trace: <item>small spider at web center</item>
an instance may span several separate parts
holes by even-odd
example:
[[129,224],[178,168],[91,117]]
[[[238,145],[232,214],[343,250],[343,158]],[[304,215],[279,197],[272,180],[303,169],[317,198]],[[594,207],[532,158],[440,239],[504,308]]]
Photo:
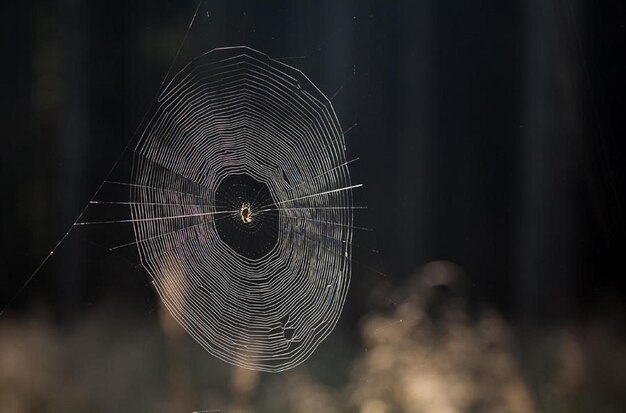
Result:
[[252,221],[250,208],[248,204],[244,204],[241,208],[240,213],[241,218],[244,223],[249,223]]

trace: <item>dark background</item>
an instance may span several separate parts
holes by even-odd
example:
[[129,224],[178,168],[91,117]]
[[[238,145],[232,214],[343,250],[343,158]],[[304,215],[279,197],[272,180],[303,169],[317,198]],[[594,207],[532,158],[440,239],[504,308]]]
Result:
[[[422,266],[433,261],[452,261],[461,271],[470,315],[489,307],[501,314],[517,335],[522,369],[534,337],[522,331],[587,325],[590,319],[611,320],[614,334],[623,339],[623,305],[626,294],[623,257],[626,244],[626,153],[624,139],[626,21],[623,1],[585,2],[578,0],[481,1],[477,2],[424,0],[399,2],[368,1],[324,2],[204,2],[201,7],[203,30],[192,40],[209,48],[246,44],[279,59],[300,68],[329,97],[343,87],[333,102],[343,129],[358,124],[346,136],[350,154],[361,158],[354,173],[366,187],[367,214],[356,223],[374,228],[379,256],[362,255],[356,264],[344,319],[339,328],[350,332],[374,305],[368,296],[380,281],[389,290],[402,289]],[[80,213],[142,120],[182,42],[197,3],[185,1],[123,1],[85,2],[67,0],[18,2],[3,5],[1,104],[3,139],[0,154],[1,188],[0,305],[7,304]],[[44,268],[11,304],[2,318],[26,319],[37,310],[59,328],[111,299],[126,311],[156,319],[157,301],[144,273],[99,245],[98,236],[71,234]],[[374,266],[387,276],[370,271]]]

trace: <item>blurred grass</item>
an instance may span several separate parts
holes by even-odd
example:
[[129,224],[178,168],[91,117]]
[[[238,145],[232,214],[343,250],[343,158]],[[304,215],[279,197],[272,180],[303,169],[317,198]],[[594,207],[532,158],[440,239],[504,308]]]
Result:
[[[486,309],[471,317],[465,302],[462,273],[451,263],[435,262],[423,267],[413,278],[410,284],[393,293],[399,304],[387,311],[373,311],[362,318],[359,324],[360,346],[351,346],[348,341],[334,340],[330,350],[349,355],[349,374],[339,370],[342,364],[320,358],[282,374],[265,374],[229,366],[206,354],[162,309],[157,317],[141,317],[119,304],[111,303],[94,308],[68,325],[56,325],[39,311],[18,319],[4,318],[0,320],[0,411],[10,413],[35,412],[189,412],[206,409],[219,409],[224,412],[352,412],[373,413],[396,412],[513,412],[624,412],[626,407],[626,347],[618,307],[585,322],[542,329],[512,326],[495,311]],[[339,385],[331,379],[336,375],[349,378]],[[339,336],[348,332],[337,330],[332,334]],[[325,370],[323,376],[314,372]]]

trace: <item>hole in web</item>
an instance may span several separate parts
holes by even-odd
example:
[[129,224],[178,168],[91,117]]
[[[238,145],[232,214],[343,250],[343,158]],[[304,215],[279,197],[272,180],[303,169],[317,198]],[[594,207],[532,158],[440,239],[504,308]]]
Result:
[[279,230],[279,221],[277,211],[269,210],[275,208],[275,204],[269,189],[267,185],[246,174],[233,174],[224,178],[218,186],[215,193],[216,211],[240,211],[225,219],[215,221],[216,230],[221,240],[237,253],[249,259],[260,259],[269,253],[277,243]]

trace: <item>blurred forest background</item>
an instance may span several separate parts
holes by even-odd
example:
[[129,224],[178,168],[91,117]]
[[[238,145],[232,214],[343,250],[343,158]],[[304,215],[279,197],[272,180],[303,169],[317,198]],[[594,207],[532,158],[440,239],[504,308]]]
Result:
[[[0,412],[189,412],[200,410],[231,412],[626,412],[626,341],[624,255],[626,245],[625,8],[623,1],[585,2],[581,0],[395,1],[203,1],[207,48],[245,44],[300,68],[328,97],[340,90],[333,103],[344,128],[358,124],[346,137],[350,153],[361,158],[355,170],[356,181],[366,183],[368,215],[361,224],[375,229],[379,254],[362,254],[354,266],[351,288],[340,324],[307,362],[283,374],[266,374],[234,368],[212,357],[191,340],[160,306],[146,273],[79,233],[69,236],[52,259],[0,317]],[[142,120],[181,44],[197,3],[192,1],[123,1],[33,0],[2,3],[2,121],[0,243],[0,306],[7,303],[78,216]]]

